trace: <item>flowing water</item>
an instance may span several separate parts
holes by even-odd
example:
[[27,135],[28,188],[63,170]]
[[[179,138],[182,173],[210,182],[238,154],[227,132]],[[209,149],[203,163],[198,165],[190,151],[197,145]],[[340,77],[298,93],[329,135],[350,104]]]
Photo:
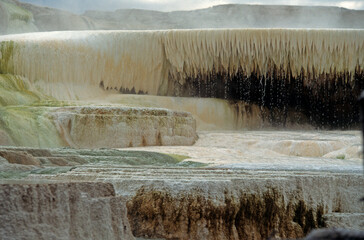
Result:
[[199,140],[192,146],[168,146],[137,148],[139,150],[143,150],[177,154],[188,156],[190,157],[184,160],[204,163],[211,166],[227,168],[259,169],[272,170],[292,170],[337,171],[362,172],[362,166],[361,135],[359,131],[232,131],[226,132],[217,131],[213,132],[209,131],[207,132],[199,132]]
[[[130,146],[192,144],[196,140],[192,131],[197,128],[200,138],[193,147],[165,147],[147,148],[152,151],[164,151],[186,155],[197,161],[214,165],[262,164],[266,168],[270,163],[273,168],[281,166],[303,168],[347,164],[357,170],[361,152],[358,132],[315,131],[337,129],[358,129],[359,119],[356,99],[364,83],[364,30],[308,29],[212,29],[206,30],[123,31],[51,32],[0,36],[1,110],[0,140],[5,144],[42,147],[126,147]],[[159,108],[189,112],[196,120],[196,126],[188,120],[188,143],[178,140],[184,130],[174,132],[173,127],[166,127],[161,117],[153,122],[134,120],[119,113],[118,107]],[[155,132],[143,130],[148,136],[136,132],[143,126],[159,129]],[[137,136],[119,142],[113,139],[126,135]],[[174,125],[181,121],[174,114],[171,118]],[[177,138],[161,141],[176,133]],[[140,110],[136,117],[149,110]],[[21,129],[28,133],[22,137]],[[47,142],[47,137],[53,140]]]
[[[313,29],[210,29],[204,30],[127,31],[53,32],[0,36],[0,146],[0,179],[16,179],[17,186],[8,181],[0,186],[0,194],[6,201],[2,217],[10,236],[40,234],[48,226],[52,235],[57,228],[50,219],[69,216],[64,229],[59,235],[83,233],[87,229],[83,225],[91,226],[97,236],[100,222],[107,223],[103,235],[128,231],[128,238],[138,237],[176,239],[266,239],[274,232],[284,238],[301,238],[314,228],[326,226],[347,226],[359,229],[364,226],[363,206],[360,201],[363,180],[362,173],[362,151],[357,98],[364,85],[364,30]],[[88,230],[81,236],[90,236]]]

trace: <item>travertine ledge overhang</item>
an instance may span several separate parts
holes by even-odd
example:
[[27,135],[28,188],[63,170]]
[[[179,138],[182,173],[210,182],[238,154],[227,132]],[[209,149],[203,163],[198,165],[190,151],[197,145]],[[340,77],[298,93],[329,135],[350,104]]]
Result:
[[106,90],[115,90],[125,93],[140,93],[156,95],[210,97],[251,102],[279,112],[271,115],[272,121],[276,120],[274,115],[286,115],[291,110],[301,112],[309,118],[309,122],[321,126],[343,127],[357,123],[358,114],[356,102],[357,96],[364,84],[364,31],[352,29],[205,29],[199,30],[129,31],[103,31],[53,32],[0,36],[0,73],[16,74],[28,78],[30,82],[50,95],[60,99],[78,99],[96,95],[100,86]]

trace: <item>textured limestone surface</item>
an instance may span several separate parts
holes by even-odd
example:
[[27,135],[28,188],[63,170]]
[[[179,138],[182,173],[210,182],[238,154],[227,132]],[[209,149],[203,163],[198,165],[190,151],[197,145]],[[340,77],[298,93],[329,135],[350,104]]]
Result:
[[[230,182],[219,181],[187,183],[154,183],[146,184],[138,189],[137,193],[128,204],[128,216],[135,236],[163,237],[170,239],[265,239],[274,233],[278,236],[284,238],[296,238],[303,237],[313,229],[326,227],[326,213],[334,211],[345,212],[349,217],[335,224],[331,223],[330,227],[346,227],[362,229],[360,224],[363,220],[363,204],[358,202],[360,197],[359,193],[363,182],[363,178],[355,179],[348,177],[341,177],[332,183],[335,187],[330,186],[330,177],[302,177],[298,178],[286,177],[286,179],[278,180],[268,175],[269,180],[265,179],[236,179]],[[347,180],[351,186],[347,189]],[[324,191],[316,186],[326,188]],[[359,210],[362,214],[356,214]]]
[[[111,13],[87,12],[87,17],[41,8],[11,0],[0,0],[0,33],[36,31],[106,28],[124,28],[122,19],[130,18],[132,31],[103,31],[57,32],[0,36],[0,145],[40,147],[72,147],[93,149],[75,149],[69,148],[43,149],[0,147],[0,239],[7,239],[175,239],[265,239],[271,236],[286,238],[303,237],[313,229],[321,227],[343,227],[351,229],[363,229],[364,206],[361,201],[364,179],[362,174],[360,132],[265,131],[251,132],[203,132],[195,146],[182,146],[144,148],[151,145],[191,145],[197,140],[195,121],[187,111],[198,117],[204,129],[229,130],[271,127],[289,127],[293,122],[302,130],[308,125],[337,128],[355,128],[358,122],[357,95],[363,84],[364,31],[356,29],[230,29],[241,25],[241,21],[255,27],[263,26],[242,12],[248,9],[264,21],[279,24],[272,15],[285,16],[285,27],[301,28],[297,23],[288,20],[287,12],[294,12],[294,18],[317,11],[322,12],[323,8],[242,7],[231,5],[193,12],[181,26],[178,22],[185,13],[171,13],[177,21],[164,28],[184,28],[198,21],[199,27],[222,27],[226,29],[135,31],[147,27],[144,23],[159,24],[150,20],[157,16],[164,22],[166,15],[153,12],[136,20],[139,10],[124,10]],[[340,9],[341,14],[334,14],[343,28],[363,17],[362,11],[354,12]],[[327,25],[318,17],[310,19],[321,28],[337,22],[332,19]],[[139,147],[128,151],[117,149],[94,149],[101,147]],[[152,96],[132,97],[123,94],[163,95],[168,97]],[[179,111],[154,109],[161,106]],[[228,26],[219,16],[233,24]],[[125,104],[126,108],[109,104]],[[204,100],[186,97],[211,98]],[[324,9],[336,12],[336,8]],[[211,22],[201,20],[210,17]],[[129,108],[136,105],[144,108]]]
[[173,146],[141,147],[136,149],[141,150],[189,156],[185,161],[193,161],[214,166],[229,168],[292,170],[322,170],[362,172],[362,156],[361,135],[360,131],[315,131],[311,130],[301,131],[277,131],[262,130],[260,131],[198,131],[199,139],[193,146]]
[[[131,104],[108,104],[101,99],[99,103],[75,101],[71,102],[58,101],[44,94],[29,83],[26,78],[9,74],[0,74],[0,146],[20,146],[44,148],[55,147],[72,147],[85,148],[146,146],[155,145],[192,145],[197,138],[195,119],[183,109],[168,110],[157,104],[149,108],[142,106],[135,107]],[[7,56],[3,55],[0,58],[0,68],[6,60]]]
[[363,86],[364,73],[363,69],[364,57],[363,39],[364,31],[360,29],[268,29],[207,29],[136,31],[74,31],[19,34],[0,36],[0,72],[4,74],[19,75],[28,80],[31,85],[42,92],[59,100],[86,100],[104,96],[111,93],[136,94],[182,97],[217,98],[231,101],[237,115],[260,115],[258,122],[268,122],[274,125],[285,127],[291,123],[308,124],[322,128],[353,128],[357,126],[359,117],[357,98]]
[[79,148],[124,147],[162,145],[192,145],[197,139],[196,126],[196,122],[193,116],[189,113],[185,112],[154,108],[141,108],[125,107],[119,105],[114,107],[106,106],[53,107],[43,106],[36,107],[32,106],[14,106],[0,107],[0,146],[13,146],[38,147],[42,148],[47,147],[72,147]]
[[[286,87],[295,87],[304,89],[289,89],[289,93],[298,90],[314,89],[311,94],[319,96],[330,91],[325,84],[332,83],[335,87],[345,89],[348,83],[354,88],[352,84],[362,79],[364,56],[363,37],[364,31],[360,29],[274,29],[209,29],[142,31],[72,31],[17,34],[0,36],[2,58],[1,59],[0,72],[22,76],[49,95],[61,99],[84,99],[95,95],[100,86],[108,90],[115,90],[124,93],[142,93],[152,95],[209,97],[236,100],[253,100],[255,96],[245,96],[248,89],[259,95],[270,91],[277,92]],[[285,96],[277,96],[282,101]],[[33,59],[40,59],[36,63]]]
[[0,233],[1,239],[92,239],[134,239],[131,232],[126,215],[125,203],[123,198],[116,196],[112,184],[97,183],[68,183],[38,184],[14,183],[0,184],[0,197],[1,201],[0,208]]
[[[0,177],[5,184],[13,181],[25,187],[29,182],[44,183],[64,182],[68,183],[91,182],[97,185],[101,182],[110,183],[116,199],[123,198],[131,231],[135,237],[170,239],[265,239],[273,233],[277,236],[288,238],[303,237],[313,229],[320,227],[344,227],[348,229],[362,229],[364,220],[364,203],[360,203],[364,181],[361,169],[360,131],[305,132],[271,131],[247,131],[245,132],[199,132],[200,138],[194,146],[178,146],[142,147],[127,149],[74,149],[70,148],[40,149],[21,147],[0,147]],[[12,208],[1,205],[6,216],[18,216],[16,207]],[[21,221],[17,224],[24,226],[17,232],[9,232],[8,236],[21,236],[28,226]],[[33,213],[32,219],[41,219],[42,214],[53,214],[51,209],[46,208],[39,213]],[[43,201],[34,198],[29,204],[41,206]],[[72,214],[80,214],[82,219],[92,219],[91,215],[77,212]],[[32,228],[36,232],[45,226],[35,224]],[[89,113],[101,109],[93,108],[85,108]],[[77,204],[84,205],[83,198],[77,198]],[[47,188],[39,188],[39,192],[48,192]],[[66,184],[67,188],[72,189],[72,184]],[[34,165],[23,165],[29,163],[38,163]],[[15,201],[15,205],[21,204]]]
[[[87,166],[96,166],[101,164],[120,166],[143,166],[147,165],[160,166],[186,166],[182,161],[188,156],[168,154],[163,154],[155,152],[139,151],[132,151],[112,149],[75,149],[67,148],[41,149],[13,147],[6,147],[0,146],[0,179],[22,179],[31,174],[39,175],[48,174],[56,174],[69,171],[82,165]],[[201,165],[199,162],[194,165]]]
[[348,229],[364,229],[364,213],[349,214],[345,213],[331,213],[326,215],[325,214],[326,220],[326,225],[327,227],[331,227],[338,228],[338,227]]
[[10,163],[14,164],[31,165],[39,166],[40,165],[40,161],[36,159],[31,155],[25,152],[14,151],[8,150],[4,151],[0,150],[0,156],[4,158]]
[[[364,203],[359,201],[362,196],[362,186],[364,182],[364,178],[361,173],[318,171],[296,171],[196,168],[180,168],[141,167],[93,166],[83,166],[68,172],[55,175],[45,175],[39,176],[29,175],[28,179],[48,180],[97,181],[109,182],[114,185],[116,193],[127,198],[128,218],[135,237],[175,239],[265,239],[273,233],[284,238],[294,238],[303,237],[313,229],[326,226],[335,227],[349,226],[353,229],[360,229],[360,224],[363,220]],[[347,217],[341,221],[333,221],[332,214],[342,214]]]
[[149,108],[108,107],[100,107],[85,106],[81,107],[72,107],[58,108],[51,114],[62,137],[66,141],[69,146],[84,148],[95,148],[104,147],[115,148],[139,146],[166,145],[192,145],[197,140],[196,127],[196,122],[192,115],[186,112],[178,112],[165,109]]
[[[1,222],[9,222],[1,227],[1,236],[14,236],[8,239],[21,239],[20,236],[43,239],[51,238],[62,239],[113,239],[129,229],[134,237],[145,239],[264,239],[272,235],[285,238],[294,238],[303,237],[313,229],[323,227],[344,227],[348,229],[362,229],[364,218],[364,203],[358,201],[362,196],[363,177],[362,172],[343,160],[331,160],[334,165],[342,161],[341,165],[326,168],[315,166],[319,161],[313,161],[311,166],[281,169],[273,162],[271,168],[248,164],[242,157],[240,166],[231,167],[203,167],[202,163],[192,162],[196,157],[166,155],[155,152],[146,152],[139,148],[133,150],[101,149],[42,149],[2,147],[1,152],[31,156],[42,164],[40,166],[16,164],[9,163],[6,158],[0,157],[0,176],[2,184],[0,188],[0,198],[5,200],[0,204]],[[54,218],[64,220],[61,228],[54,229]],[[300,161],[309,162],[309,158],[291,157],[291,161]],[[218,153],[222,150],[211,145],[211,151]],[[353,136],[346,135],[346,140],[349,145]],[[121,221],[118,217],[124,216]],[[219,144],[223,148],[221,140]]]

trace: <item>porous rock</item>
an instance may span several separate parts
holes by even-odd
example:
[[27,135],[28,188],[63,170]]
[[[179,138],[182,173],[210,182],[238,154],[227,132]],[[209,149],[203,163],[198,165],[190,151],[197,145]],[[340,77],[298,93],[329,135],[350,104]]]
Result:
[[26,152],[18,151],[4,150],[0,150],[0,156],[4,158],[10,163],[14,164],[31,165],[40,166],[40,161],[31,155]]
[[5,240],[12,239],[134,239],[131,233],[126,216],[126,210],[124,200],[120,197],[116,197],[112,184],[98,183],[54,183],[52,184],[0,184],[0,197],[1,201],[0,208],[0,236]]

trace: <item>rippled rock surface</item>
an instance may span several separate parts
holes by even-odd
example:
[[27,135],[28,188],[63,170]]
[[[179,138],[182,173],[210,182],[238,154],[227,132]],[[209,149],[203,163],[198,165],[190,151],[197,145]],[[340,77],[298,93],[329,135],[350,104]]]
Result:
[[129,226],[126,214],[126,210],[123,198],[116,196],[112,185],[105,183],[83,183],[23,184],[12,183],[10,184],[0,184],[0,196],[1,200],[0,219],[1,223],[0,232],[1,239],[134,239]]
[[[0,64],[0,73],[18,75],[28,79],[30,83],[47,94],[60,100],[90,99],[107,94],[100,89],[106,90],[110,93],[146,94],[167,96],[220,98],[231,101],[232,105],[241,102],[259,106],[261,110],[260,118],[267,119],[270,124],[285,127],[287,122],[296,122],[322,128],[355,128],[358,124],[358,108],[356,100],[363,86],[364,78],[363,72],[364,66],[363,30],[349,29],[199,29],[193,30],[127,31],[55,32],[0,36],[1,53]],[[236,114],[242,116],[248,111],[237,106]]]
[[197,140],[196,127],[196,123],[193,117],[188,113],[171,111],[166,109],[113,107],[70,107],[66,108],[58,108],[51,114],[62,137],[66,141],[69,146],[88,148],[112,147],[117,148],[128,147],[168,145],[191,145]]
[[[364,222],[363,202],[359,202],[363,181],[358,155],[347,155],[342,159],[327,157],[323,151],[319,157],[297,156],[293,159],[276,152],[274,161],[261,157],[254,147],[269,139],[269,132],[255,132],[239,136],[240,134],[204,133],[196,145],[183,148],[172,146],[168,147],[142,148],[127,151],[114,149],[73,149],[69,148],[45,149],[2,147],[0,161],[0,191],[3,201],[0,207],[0,218],[10,223],[0,226],[0,232],[15,239],[27,236],[40,238],[44,237],[64,235],[79,238],[107,237],[127,239],[135,237],[174,239],[265,239],[271,235],[289,238],[303,237],[315,228],[326,227],[345,227],[351,229],[362,229]],[[324,151],[336,146],[345,147],[356,141],[356,133],[337,136],[328,132],[325,138],[330,138],[333,145],[322,146]],[[251,149],[249,159],[239,155],[239,148],[231,145],[229,141],[214,141],[222,136]],[[316,135],[306,133],[307,139],[292,134],[292,141],[316,143],[311,139]],[[147,152],[148,149],[154,151],[182,153],[192,153],[191,157],[182,155]],[[54,230],[54,219],[62,218],[64,227]],[[271,140],[267,147],[272,147],[271,154],[281,148],[274,148],[275,142]],[[27,158],[36,161],[37,165],[24,165]],[[15,156],[25,160],[13,162]],[[16,232],[12,226],[17,226],[21,225]],[[213,154],[215,161],[209,160]],[[334,141],[337,137],[341,141]],[[68,211],[61,211],[65,207]]]
[[[303,237],[313,229],[323,227],[343,227],[363,229],[363,203],[359,202],[363,184],[359,131],[310,132],[309,129],[354,129],[358,127],[357,95],[363,87],[364,30],[350,29],[197,29],[188,30],[53,32],[0,36],[0,144],[21,147],[0,147],[0,194],[4,202],[0,202],[1,234],[14,238],[49,238],[61,236],[78,239],[87,238],[105,239],[114,238],[216,239],[265,239],[271,236],[290,238]],[[197,142],[196,128],[202,130],[246,130],[239,132],[199,132],[200,137]],[[129,151],[103,147],[130,147]],[[286,131],[268,131],[282,128]],[[260,130],[252,133],[246,129]]]

